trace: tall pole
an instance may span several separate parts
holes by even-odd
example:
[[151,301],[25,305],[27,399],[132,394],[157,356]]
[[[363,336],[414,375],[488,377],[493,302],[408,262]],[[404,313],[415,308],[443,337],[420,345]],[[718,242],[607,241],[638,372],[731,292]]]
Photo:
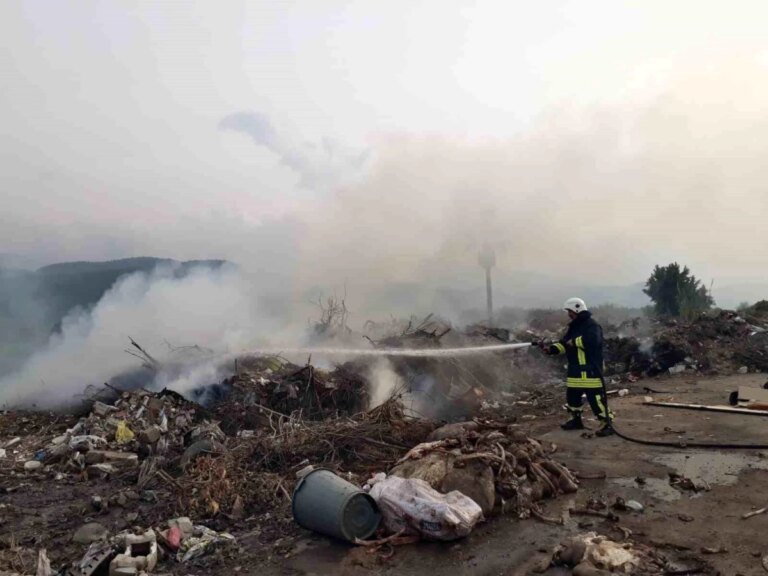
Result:
[[488,326],[493,328],[493,312],[492,291],[491,268],[495,265],[496,261],[495,252],[489,243],[485,243],[482,248],[479,254],[478,261],[481,267],[485,269],[486,275],[487,314],[488,316]]
[[486,274],[486,284],[487,300],[487,304],[488,326],[493,328],[493,308],[492,291],[491,268],[487,267],[485,270]]

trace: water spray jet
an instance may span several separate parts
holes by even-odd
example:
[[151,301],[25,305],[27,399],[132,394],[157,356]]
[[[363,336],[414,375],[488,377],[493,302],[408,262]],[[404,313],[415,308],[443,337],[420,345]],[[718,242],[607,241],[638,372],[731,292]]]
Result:
[[379,349],[354,349],[314,347],[294,348],[274,348],[253,350],[252,353],[269,355],[292,354],[307,354],[353,356],[396,357],[426,358],[435,357],[452,357],[504,351],[530,347],[533,343],[512,343],[498,345],[454,348],[436,349],[397,348]]

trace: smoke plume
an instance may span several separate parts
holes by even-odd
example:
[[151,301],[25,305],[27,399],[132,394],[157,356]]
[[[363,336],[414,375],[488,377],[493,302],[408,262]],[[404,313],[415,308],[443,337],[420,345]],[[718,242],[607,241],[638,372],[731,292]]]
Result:
[[[159,269],[150,274],[138,273],[123,278],[105,295],[91,311],[76,311],[64,319],[60,334],[53,335],[46,347],[33,355],[20,371],[0,381],[0,402],[15,405],[35,405],[46,408],[69,403],[89,385],[99,386],[116,375],[136,369],[141,362],[124,351],[130,347],[129,336],[162,361],[174,361],[170,346],[197,345],[210,348],[215,356],[239,352],[259,342],[259,336],[269,333],[268,324],[260,313],[252,285],[235,269],[226,267],[218,270],[198,268],[181,278],[175,277],[171,269]],[[200,385],[218,382],[216,363],[206,360],[191,364],[174,378],[175,388],[182,393]]]
[[[185,149],[167,149],[172,170],[159,179],[150,171],[122,167],[121,177],[103,198],[79,190],[102,190],[101,183],[114,181],[113,167],[66,155],[50,174],[58,193],[45,196],[49,209],[43,212],[12,198],[0,216],[0,240],[20,246],[34,245],[49,258],[99,259],[141,253],[180,258],[224,258],[236,262],[245,274],[201,272],[180,280],[159,274],[130,276],[113,288],[92,311],[71,314],[58,335],[18,373],[0,383],[4,402],[41,397],[50,405],[136,365],[123,351],[128,335],[155,351],[165,340],[231,352],[280,327],[307,321],[307,301],[322,293],[346,291],[351,322],[358,328],[369,318],[432,311],[457,314],[461,310],[439,309],[438,289],[483,290],[476,254],[485,241],[497,250],[496,287],[514,302],[527,295],[546,300],[550,286],[618,285],[643,281],[655,264],[680,260],[702,278],[761,278],[768,238],[760,234],[768,208],[764,186],[768,173],[765,161],[768,83],[764,57],[748,51],[693,57],[626,101],[579,109],[563,106],[546,112],[526,130],[502,140],[475,141],[431,135],[391,134],[372,141],[369,155],[339,153],[333,146],[309,146],[287,136],[278,119],[243,112],[220,118],[216,153],[196,172],[195,154],[207,155],[207,147],[185,156]],[[15,189],[38,174],[38,165],[17,165],[1,178],[6,188]],[[257,165],[249,180],[238,172],[252,159]],[[44,181],[23,200],[52,191]],[[74,226],[71,217],[47,218],[46,214],[79,214]]]

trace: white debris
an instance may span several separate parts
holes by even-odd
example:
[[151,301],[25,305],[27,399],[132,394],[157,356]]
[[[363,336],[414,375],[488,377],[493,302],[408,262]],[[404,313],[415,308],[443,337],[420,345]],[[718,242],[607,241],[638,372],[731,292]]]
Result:
[[79,448],[86,448],[91,451],[96,445],[103,444],[108,444],[105,438],[93,435],[84,435],[80,436],[75,436],[69,441],[70,449],[75,450]]
[[622,544],[614,542],[593,532],[589,532],[578,537],[586,544],[584,560],[601,569],[610,570],[612,574],[630,574],[640,565],[640,558],[633,552],[631,544]]
[[668,371],[671,374],[679,374],[685,372],[686,368],[686,366],[683,362],[669,368]]
[[426,481],[418,479],[405,479],[394,476],[382,478],[382,474],[378,474],[367,483],[371,485],[370,494],[377,503],[383,517],[383,522],[387,529],[394,533],[404,530],[431,540],[453,540],[467,536],[478,522],[483,519],[482,509],[474,500],[457,491],[442,494],[433,489]]

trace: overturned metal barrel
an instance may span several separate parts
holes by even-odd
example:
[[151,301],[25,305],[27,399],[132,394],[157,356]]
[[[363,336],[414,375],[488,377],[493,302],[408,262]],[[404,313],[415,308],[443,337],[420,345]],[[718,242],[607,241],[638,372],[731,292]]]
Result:
[[294,519],[301,527],[332,537],[353,542],[357,539],[368,539],[376,530],[381,520],[381,515],[373,498],[352,484],[326,469],[316,469],[307,473],[298,483],[293,493],[292,506]]

